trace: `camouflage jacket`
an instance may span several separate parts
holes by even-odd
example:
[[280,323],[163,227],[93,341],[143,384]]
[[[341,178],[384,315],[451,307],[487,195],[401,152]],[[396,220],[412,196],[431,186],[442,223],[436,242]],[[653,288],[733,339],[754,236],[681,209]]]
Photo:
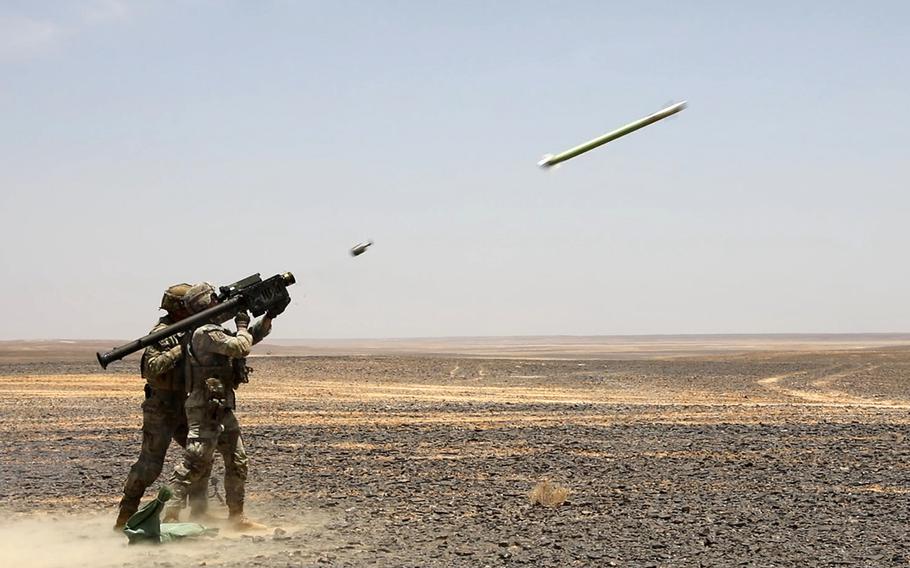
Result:
[[[225,391],[225,403],[228,408],[234,408],[235,404],[234,390],[239,382],[234,361],[243,359],[249,355],[252,346],[259,342],[271,332],[271,318],[260,318],[247,330],[232,331],[217,324],[209,324],[201,326],[193,331],[190,348],[191,355],[186,362],[188,380],[187,389],[188,395],[186,406],[190,408],[206,405],[208,398],[206,380],[210,378],[220,379]],[[239,366],[244,368],[244,363],[240,360]]]
[[[147,347],[143,353],[140,364],[142,376],[148,383],[150,387],[157,390],[178,391],[185,389],[183,366],[178,364],[183,359],[183,352],[180,343],[180,334],[160,340],[155,344]],[[159,319],[158,323],[154,326],[150,333],[157,331],[174,323],[166,316]]]

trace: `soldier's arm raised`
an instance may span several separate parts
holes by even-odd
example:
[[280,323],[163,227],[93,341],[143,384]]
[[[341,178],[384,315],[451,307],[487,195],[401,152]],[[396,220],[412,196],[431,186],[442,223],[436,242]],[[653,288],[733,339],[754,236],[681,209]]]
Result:
[[272,318],[267,315],[254,322],[249,329],[249,331],[252,337],[252,344],[255,345],[264,339],[271,332],[272,324]]
[[[222,354],[232,358],[242,358],[249,355],[253,341],[252,335],[245,329],[239,329],[234,337],[227,334],[222,330],[216,327],[211,329],[200,328],[196,333],[199,337],[194,334],[194,352],[209,351]],[[197,341],[204,343],[197,348]]]

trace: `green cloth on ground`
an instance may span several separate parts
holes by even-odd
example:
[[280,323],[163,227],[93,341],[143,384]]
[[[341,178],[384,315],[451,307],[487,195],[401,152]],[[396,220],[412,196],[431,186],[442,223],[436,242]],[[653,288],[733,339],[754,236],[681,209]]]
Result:
[[171,490],[165,486],[160,489],[155,499],[141,507],[127,522],[123,530],[127,536],[131,545],[140,542],[162,543],[189,537],[211,536],[217,533],[218,529],[206,527],[196,523],[160,523],[160,516],[165,504],[172,496]]
[[164,523],[160,525],[160,542],[168,542],[188,537],[209,536],[213,536],[218,533],[218,528],[209,528],[197,523]]

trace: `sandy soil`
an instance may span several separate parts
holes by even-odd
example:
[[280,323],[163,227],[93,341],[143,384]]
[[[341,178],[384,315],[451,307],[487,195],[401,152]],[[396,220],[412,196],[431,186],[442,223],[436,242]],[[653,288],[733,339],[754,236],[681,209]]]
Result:
[[[533,345],[511,345],[502,357],[473,352],[460,355],[416,354],[258,357],[251,382],[238,392],[239,414],[251,459],[250,508],[270,529],[260,534],[240,535],[225,530],[215,540],[156,548],[130,546],[110,529],[121,484],[139,446],[141,384],[128,361],[101,372],[90,353],[99,345],[36,346],[0,344],[0,504],[0,564],[7,566],[186,566],[369,566],[601,565],[670,566],[906,565],[910,560],[910,458],[906,437],[910,431],[910,348],[896,340],[828,342],[826,352],[803,337],[788,351],[707,343],[701,355],[694,341],[686,345],[686,356],[667,357],[666,340],[625,350],[621,358],[589,352],[576,360],[564,344],[532,359]],[[553,509],[530,504],[527,493],[541,480],[553,480],[571,489],[567,503]],[[166,473],[180,452],[173,445]],[[48,519],[49,511],[63,511],[61,520]],[[66,538],[48,543],[60,531]],[[226,515],[216,503],[212,513]]]

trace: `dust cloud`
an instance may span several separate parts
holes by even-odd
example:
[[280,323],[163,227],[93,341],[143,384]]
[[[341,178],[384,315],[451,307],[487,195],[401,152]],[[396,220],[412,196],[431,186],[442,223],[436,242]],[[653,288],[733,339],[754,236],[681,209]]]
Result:
[[71,517],[58,517],[47,515],[36,516],[3,522],[0,526],[0,565],[24,568],[52,568],[76,566],[90,566],[101,568],[112,566],[121,566],[125,563],[138,563],[154,555],[160,560],[159,547],[139,546],[128,546],[126,537],[122,533],[113,531],[111,516]]
[[323,522],[283,524],[284,528],[273,527],[267,530],[249,534],[234,533],[221,522],[205,523],[220,528],[219,535],[158,545],[152,544],[129,545],[125,534],[112,530],[113,516],[100,514],[55,516],[43,513],[27,516],[14,516],[0,523],[0,566],[14,566],[18,568],[67,568],[75,566],[90,566],[94,568],[159,565],[183,566],[198,565],[214,566],[241,565],[257,556],[303,558],[315,553],[310,546],[308,551],[301,548],[300,539],[291,536],[306,536],[308,541]]

